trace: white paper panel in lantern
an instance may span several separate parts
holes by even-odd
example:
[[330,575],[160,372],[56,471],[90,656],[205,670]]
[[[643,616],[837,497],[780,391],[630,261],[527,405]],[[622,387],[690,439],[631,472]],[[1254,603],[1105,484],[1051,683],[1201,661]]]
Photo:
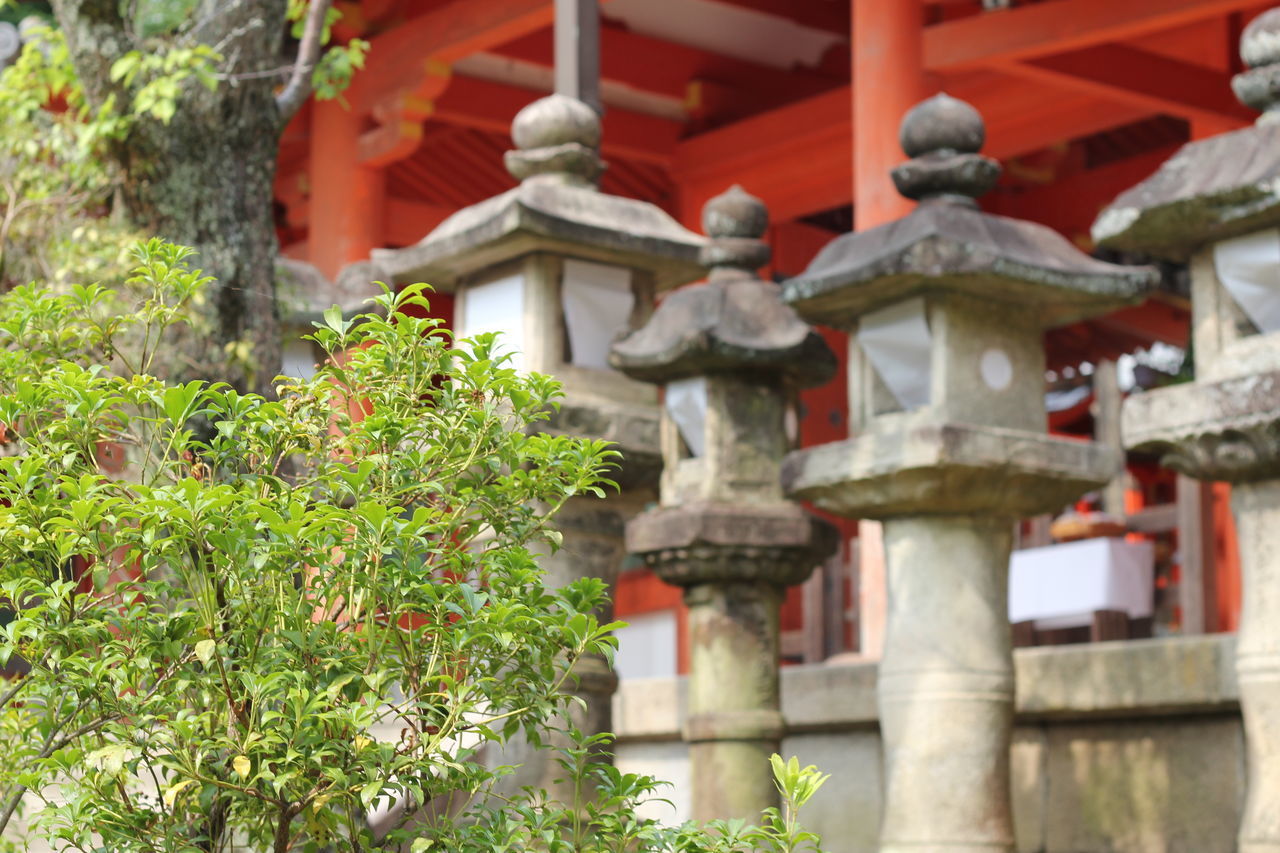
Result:
[[662,610],[649,613],[626,617],[627,626],[614,630],[618,643],[613,667],[621,679],[674,677],[677,673],[677,626],[675,610]]
[[705,378],[696,377],[671,382],[666,385],[664,395],[664,404],[668,413],[676,425],[692,456],[699,457],[705,453],[705,423],[707,411],[707,388]]
[[1214,246],[1214,263],[1219,280],[1258,329],[1265,333],[1280,331],[1280,229],[1268,229],[1220,242]]
[[463,296],[463,311],[458,333],[461,339],[489,332],[500,333],[495,354],[512,354],[511,366],[522,371],[524,364],[524,281],[522,276],[515,275],[468,287]]
[[311,341],[294,339],[286,341],[283,348],[282,357],[281,374],[289,377],[306,380],[315,376],[317,359],[314,347]]
[[931,363],[931,334],[927,323],[924,298],[913,298],[866,314],[859,321],[857,340],[877,373],[904,411],[928,405],[930,401]]
[[566,258],[564,262],[561,290],[563,309],[571,352],[571,364],[598,369],[607,369],[610,345],[616,337],[627,329],[634,301],[631,285],[631,270],[624,268]]
[[1011,557],[1009,591],[1009,618],[1012,623],[1034,620],[1038,629],[1054,629],[1090,625],[1095,610],[1124,610],[1132,618],[1149,616],[1153,612],[1154,566],[1153,545],[1148,542],[1131,542],[1118,538],[1097,538],[1015,551]]

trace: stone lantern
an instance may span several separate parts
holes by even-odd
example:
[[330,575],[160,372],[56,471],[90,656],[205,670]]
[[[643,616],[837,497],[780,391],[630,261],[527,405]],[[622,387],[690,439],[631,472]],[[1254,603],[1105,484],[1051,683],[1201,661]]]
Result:
[[663,386],[662,443],[664,465],[659,503],[627,526],[627,546],[666,582],[683,587],[689,609],[690,671],[686,740],[690,743],[694,818],[758,818],[760,811],[779,802],[767,759],[779,750],[783,729],[779,692],[779,610],[786,587],[800,583],[835,547],[834,529],[784,499],[778,475],[789,444],[786,423],[796,389],[826,382],[836,371],[834,357],[820,336],[781,301],[778,285],[758,279],[754,271],[769,260],[769,248],[761,239],[768,225],[763,203],[736,187],[707,203],[702,219],[711,240],[704,257],[711,270],[708,281],[669,294],[647,324],[614,345],[611,363],[630,377]]
[[1095,261],[1045,226],[980,212],[975,200],[995,184],[1000,165],[979,154],[986,131],[974,108],[943,93],[911,109],[901,125],[900,140],[909,160],[891,173],[900,193],[920,203],[909,215],[880,227],[839,237],[820,252],[803,275],[784,283],[784,297],[804,319],[849,330],[850,439],[791,454],[783,470],[788,493],[840,516],[883,520],[889,605],[878,692],[886,784],[880,851],[967,853],[1014,850],[1009,771],[1014,682],[1007,604],[1008,567],[1015,521],[1054,510],[1112,478],[1122,463],[1118,451],[1092,443],[1050,437],[1046,431],[1043,331],[1128,303],[1151,282],[1154,272]]
[[[455,293],[455,335],[463,338],[483,332],[501,332],[501,345],[518,369],[551,374],[561,381],[566,396],[545,429],[614,441],[623,455],[622,467],[612,475],[623,491],[604,500],[572,498],[556,518],[564,537],[561,550],[543,560],[550,584],[559,585],[588,575],[613,581],[624,558],[623,524],[650,499],[659,464],[657,397],[653,387],[628,379],[608,368],[609,347],[616,336],[643,324],[649,318],[656,292],[699,278],[705,270],[698,260],[706,239],[684,228],[653,204],[601,193],[596,185],[604,167],[598,152],[601,135],[600,117],[582,101],[555,93],[522,108],[513,121],[512,136],[517,149],[506,154],[507,169],[520,183],[513,189],[455,213],[413,247],[373,252],[374,270],[386,280],[401,283],[426,281],[439,291]],[[586,660],[579,668],[579,691],[587,701],[586,717],[576,722],[588,734],[610,730],[610,702],[617,680],[602,660]]]
[[1118,197],[1097,219],[1092,232],[1099,244],[1189,263],[1192,287],[1192,337],[1196,381],[1130,396],[1122,411],[1123,440],[1128,447],[1162,453],[1165,465],[1194,478],[1231,481],[1243,579],[1236,661],[1247,751],[1247,796],[1237,849],[1244,853],[1280,850],[1280,8],[1256,17],[1242,33],[1241,56],[1249,68],[1231,81],[1238,99],[1263,113],[1254,126],[1187,144],[1147,180]]

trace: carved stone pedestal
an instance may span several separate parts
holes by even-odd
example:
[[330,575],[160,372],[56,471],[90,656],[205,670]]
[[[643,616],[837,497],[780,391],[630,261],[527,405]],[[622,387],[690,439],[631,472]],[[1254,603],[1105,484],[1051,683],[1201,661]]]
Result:
[[780,644],[779,611],[786,587],[803,581],[835,545],[834,529],[791,504],[780,503],[771,506],[747,507],[705,505],[662,509],[643,514],[628,525],[628,546],[665,581],[683,587],[689,612],[690,679],[686,733],[693,773],[693,815],[695,819],[738,818],[757,820],[762,809],[778,801],[768,757],[780,750],[784,727],[780,706],[778,666]]
[[1162,453],[1162,463],[1188,475],[1203,479],[1231,481],[1242,575],[1242,604],[1236,651],[1236,667],[1246,737],[1247,793],[1239,840],[1240,853],[1277,853],[1280,849],[1280,370],[1214,382],[1198,382],[1151,391],[1128,399],[1124,411],[1125,440],[1130,446]]

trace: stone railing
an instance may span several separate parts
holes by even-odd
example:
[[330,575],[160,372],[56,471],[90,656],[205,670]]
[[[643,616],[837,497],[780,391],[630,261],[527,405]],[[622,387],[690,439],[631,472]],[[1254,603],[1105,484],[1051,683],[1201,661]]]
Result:
[[[1204,636],[1023,649],[1014,652],[1017,687],[1012,773],[1017,849],[1029,853],[1077,853],[1103,850],[1130,853],[1231,853],[1244,797],[1244,758],[1232,635]],[[783,750],[833,775],[808,808],[803,823],[822,833],[829,853],[874,853],[882,798],[881,751],[875,693],[876,663],[853,659],[782,670],[782,703],[787,732]],[[682,739],[684,679],[624,681],[615,700],[614,721],[619,736],[618,763],[624,770],[650,773],[675,782],[668,796],[675,806],[654,809],[665,818],[685,818],[689,800],[687,751]]]

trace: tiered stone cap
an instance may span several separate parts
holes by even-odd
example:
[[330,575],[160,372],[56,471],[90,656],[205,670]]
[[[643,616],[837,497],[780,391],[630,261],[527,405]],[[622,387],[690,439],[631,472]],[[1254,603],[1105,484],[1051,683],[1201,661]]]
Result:
[[641,381],[663,383],[686,377],[721,372],[750,372],[773,375],[802,388],[824,383],[834,375],[837,361],[822,337],[782,302],[780,288],[775,283],[761,280],[754,272],[770,259],[770,247],[761,239],[768,227],[767,210],[760,200],[736,186],[708,202],[703,211],[704,228],[711,239],[702,256],[712,270],[707,281],[675,291],[665,298],[647,324],[614,344],[610,358],[611,366]]
[[1240,55],[1249,68],[1232,79],[1232,89],[1243,104],[1262,113],[1253,126],[1186,144],[1151,177],[1120,195],[1097,217],[1091,235],[1100,246],[1140,252],[1171,260],[1184,260],[1204,245],[1280,224],[1280,7],[1256,17],[1241,34]]
[[598,154],[602,130],[599,117],[586,103],[556,93],[528,105],[513,119],[512,134],[517,149],[506,154],[507,170],[522,183],[511,190],[455,213],[414,246],[396,250],[374,250],[372,260],[387,280],[401,283],[424,280],[441,290],[452,290],[459,278],[535,251],[552,251],[653,272],[660,290],[699,278],[704,270],[698,259],[706,240],[685,228],[655,205],[599,192],[597,182],[605,167]]
[[990,300],[1034,306],[1048,328],[1114,309],[1135,299],[1157,279],[1154,269],[1113,265],[1088,257],[1058,233],[1040,224],[980,212],[975,200],[993,186],[1001,169],[995,161],[978,154],[986,133],[981,117],[970,105],[942,93],[913,108],[903,120],[899,139],[910,160],[892,171],[895,184],[904,196],[921,202],[908,216],[867,231],[842,235],[822,250],[803,274],[784,283],[784,298],[808,321],[848,327],[860,315],[927,290],[966,291]]

